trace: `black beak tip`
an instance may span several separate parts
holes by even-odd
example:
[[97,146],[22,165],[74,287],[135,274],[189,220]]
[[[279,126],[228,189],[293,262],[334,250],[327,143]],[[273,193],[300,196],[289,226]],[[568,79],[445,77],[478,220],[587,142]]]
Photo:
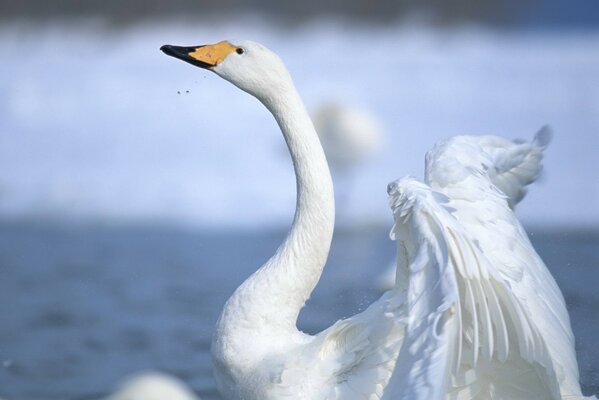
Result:
[[205,69],[209,69],[215,66],[199,60],[197,60],[188,54],[203,46],[187,47],[176,46],[167,44],[160,47],[160,50],[167,55],[171,56],[178,59],[185,61],[191,64]]
[[173,46],[171,45],[166,44],[166,45],[161,46],[160,49],[162,52],[168,55],[173,55],[174,51],[173,50]]

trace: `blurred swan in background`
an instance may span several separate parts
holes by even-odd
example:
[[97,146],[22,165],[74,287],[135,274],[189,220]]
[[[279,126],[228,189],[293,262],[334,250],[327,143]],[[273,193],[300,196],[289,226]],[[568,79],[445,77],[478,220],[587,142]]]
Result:
[[395,221],[392,236],[398,240],[398,277],[396,285],[363,312],[335,324],[316,335],[308,335],[296,329],[297,316],[319,280],[329,252],[334,222],[333,188],[327,163],[315,129],[281,59],[257,42],[222,42],[212,45],[188,47],[165,45],[160,49],[167,54],[212,71],[260,100],[275,117],[289,148],[297,180],[297,207],[291,231],[273,256],[236,290],[226,303],[216,327],[212,345],[213,366],[219,391],[227,399],[384,399],[542,399],[581,398],[572,334],[562,295],[515,218],[502,188],[512,189],[516,197],[525,190],[526,180],[520,180],[519,168],[527,168],[528,162],[499,168],[496,159],[481,150],[480,138],[458,137],[438,145],[427,155],[426,179],[430,186],[408,178],[390,184],[388,190]]
[[[493,161],[493,165],[487,166],[489,178],[493,184],[506,195],[510,207],[513,211],[516,205],[525,197],[527,186],[535,181],[541,172],[542,166],[543,153],[551,139],[551,132],[548,126],[544,126],[536,134],[532,142],[517,140],[512,141],[501,137],[491,135],[471,137],[472,142],[478,144],[477,151],[487,155],[489,159]],[[393,261],[378,278],[377,285],[383,290],[389,290],[395,285],[397,262]]]
[[338,211],[346,210],[350,199],[350,194],[354,180],[354,170],[359,164],[372,158],[381,152],[383,143],[383,129],[381,124],[373,114],[363,108],[338,101],[329,101],[320,105],[313,114],[313,122],[330,167],[336,184]]
[[320,105],[313,114],[313,122],[330,166],[334,170],[344,172],[352,168],[358,163],[374,156],[381,151],[383,142],[383,130],[381,125],[373,114],[362,108],[337,101],[330,101]]
[[113,394],[104,400],[200,400],[183,382],[172,376],[161,372],[151,371],[136,374],[124,380]]

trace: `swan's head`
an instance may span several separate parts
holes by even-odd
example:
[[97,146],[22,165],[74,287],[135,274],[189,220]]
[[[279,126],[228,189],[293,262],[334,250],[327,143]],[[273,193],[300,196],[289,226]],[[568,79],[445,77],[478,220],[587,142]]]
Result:
[[274,53],[259,43],[248,41],[231,42],[226,40],[215,44],[188,47],[168,45],[161,46],[161,50],[166,54],[182,60],[194,65],[214,72],[243,90],[255,96],[263,101],[270,99],[275,92],[279,91],[291,83],[291,79],[281,59]]

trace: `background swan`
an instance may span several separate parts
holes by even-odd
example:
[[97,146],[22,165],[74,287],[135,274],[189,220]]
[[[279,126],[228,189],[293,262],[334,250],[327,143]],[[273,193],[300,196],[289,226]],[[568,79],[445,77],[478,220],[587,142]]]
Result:
[[383,130],[379,121],[369,112],[365,109],[335,101],[322,103],[313,113],[313,122],[331,168],[345,174],[358,163],[372,157],[382,150]]
[[113,394],[104,400],[200,400],[185,384],[173,376],[161,372],[153,371],[142,372],[125,379]]
[[381,124],[374,115],[363,108],[337,101],[330,101],[320,105],[313,113],[313,122],[326,156],[327,161],[333,172],[333,177],[336,184],[338,210],[346,210],[354,180],[354,169],[361,163],[381,152],[383,143],[383,129]]
[[[297,208],[292,228],[276,254],[242,284],[228,300],[218,322],[212,346],[213,361],[218,388],[226,398],[261,399],[392,399],[474,398],[478,397],[522,399],[568,396],[581,397],[569,323],[561,294],[515,219],[504,195],[491,183],[489,170],[496,160],[482,153],[471,138],[458,137],[436,147],[427,157],[427,181],[440,191],[409,179],[390,185],[389,192],[396,219],[394,234],[398,239],[398,274],[397,285],[359,315],[340,321],[314,337],[296,330],[297,315],[319,279],[328,254],[334,223],[333,191],[326,161],[315,130],[280,58],[259,44],[246,41],[194,47],[162,46],[163,52],[214,72],[260,100],[273,113],[289,147],[297,179]],[[501,175],[507,185],[526,185],[507,174]],[[503,258],[511,247],[520,257],[511,263]],[[481,226],[481,218],[490,227]]]

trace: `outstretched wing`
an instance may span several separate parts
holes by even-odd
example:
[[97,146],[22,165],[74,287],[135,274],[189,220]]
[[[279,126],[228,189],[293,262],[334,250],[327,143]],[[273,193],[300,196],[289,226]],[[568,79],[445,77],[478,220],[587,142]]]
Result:
[[512,209],[525,195],[529,184],[535,181],[542,169],[543,152],[551,140],[551,130],[546,126],[539,130],[531,142],[519,141],[513,141],[497,136],[457,136],[436,145],[432,150],[427,153],[425,170],[426,181],[432,188],[463,184],[470,175],[480,173],[484,175],[495,188],[506,197],[507,202]]
[[391,232],[391,238],[397,241],[398,255],[398,284],[404,283],[406,294],[406,310],[407,318],[406,331],[401,351],[398,356],[394,374],[386,389],[384,399],[394,400],[401,399],[419,400],[445,398],[450,382],[452,367],[452,361],[460,350],[457,345],[460,326],[459,307],[459,289],[440,221],[444,216],[433,212],[426,204],[420,192],[424,189],[425,196],[427,191],[424,185],[410,179],[405,179],[389,185],[390,204],[396,220]]
[[[436,145],[426,156],[426,181],[432,187],[438,189],[447,187],[451,185],[455,187],[452,195],[472,200],[482,199],[488,195],[487,187],[481,191],[477,185],[469,186],[471,176],[476,175],[480,176],[493,186],[491,191],[497,196],[505,200],[511,209],[524,197],[527,191],[527,186],[536,180],[541,171],[544,150],[548,145],[551,139],[551,130],[547,127],[543,127],[537,133],[532,142],[513,141],[497,136],[458,136]],[[395,268],[391,267],[380,279],[380,287],[391,287],[395,279]]]
[[408,278],[407,297],[408,321],[404,340],[395,371],[385,395],[387,399],[431,399],[448,398],[471,399],[559,399],[556,374],[543,336],[520,299],[512,292],[510,284],[483,252],[476,241],[454,216],[455,211],[449,198],[410,178],[405,178],[390,185],[390,200],[396,220],[392,233],[405,250],[408,265],[398,266]]
[[[524,230],[515,216],[511,208],[525,192],[525,185],[533,180],[540,170],[541,152],[548,142],[549,134],[542,129],[531,144],[500,145],[502,138],[488,138],[456,137],[438,145],[427,154],[426,175],[428,183],[434,190],[448,197],[447,207],[452,208],[452,214],[469,237],[476,240],[477,247],[507,286],[510,294],[520,305],[522,310],[536,330],[543,333],[542,338],[550,358],[562,396],[581,397],[574,347],[574,340],[563,296],[553,278],[532,246]],[[493,147],[488,143],[497,143]]]

